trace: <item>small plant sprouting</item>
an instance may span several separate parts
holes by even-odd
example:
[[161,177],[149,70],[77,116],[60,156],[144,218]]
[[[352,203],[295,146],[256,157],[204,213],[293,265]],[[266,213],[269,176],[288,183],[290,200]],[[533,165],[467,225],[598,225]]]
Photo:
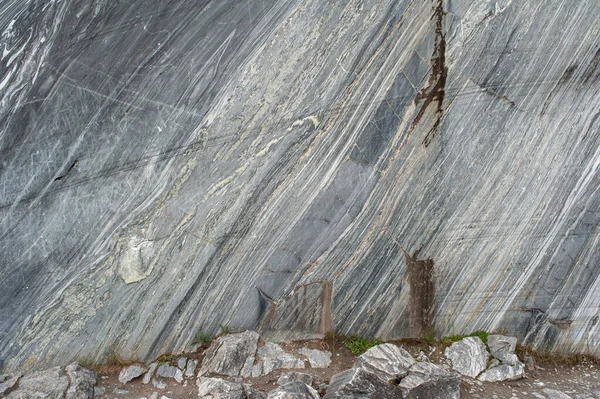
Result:
[[363,353],[372,347],[381,344],[381,341],[378,339],[371,339],[354,336],[346,337],[342,342],[351,352],[354,355],[359,355]]
[[444,337],[440,340],[440,343],[447,346],[450,345],[455,342],[462,340],[463,338],[470,337],[479,337],[487,346],[488,336],[489,334],[485,331],[476,331],[472,333],[464,335],[452,335]]
[[200,331],[195,335],[193,342],[192,340],[192,344],[195,345],[200,344],[204,344],[208,343],[212,341],[212,339],[205,335],[204,332]]
[[169,353],[165,354],[162,354],[155,360],[159,363],[163,364],[171,362],[174,358],[173,354]]
[[221,331],[219,335],[220,336],[224,336],[228,334],[229,334],[229,326],[227,325],[220,325]]

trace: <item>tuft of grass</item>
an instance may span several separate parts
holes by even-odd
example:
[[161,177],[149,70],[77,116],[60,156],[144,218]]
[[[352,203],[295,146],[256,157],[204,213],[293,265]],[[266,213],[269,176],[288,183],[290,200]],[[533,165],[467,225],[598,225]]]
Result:
[[480,330],[464,335],[452,335],[441,338],[440,343],[443,345],[448,346],[455,342],[462,340],[463,338],[470,337],[479,337],[487,346],[488,336],[489,334],[484,331]]
[[229,334],[230,330],[228,325],[220,325],[221,331],[219,335],[217,336],[223,336]]
[[206,344],[211,342],[213,340],[204,334],[204,332],[200,331],[195,335],[195,336],[192,342],[193,345],[200,344]]
[[342,343],[350,350],[353,355],[359,355],[363,353],[372,347],[381,344],[381,341],[378,339],[371,339],[360,337],[354,336],[350,336],[343,339]]
[[159,363],[163,364],[171,362],[174,358],[173,354],[169,353],[167,353],[159,356],[156,360]]

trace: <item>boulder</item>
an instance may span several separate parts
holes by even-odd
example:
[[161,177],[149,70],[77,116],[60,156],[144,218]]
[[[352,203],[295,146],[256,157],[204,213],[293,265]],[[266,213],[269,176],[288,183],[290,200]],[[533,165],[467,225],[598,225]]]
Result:
[[298,352],[303,355],[307,358],[312,368],[327,368],[331,363],[331,359],[332,353],[328,351],[323,351],[315,349],[301,348]]
[[478,378],[479,381],[494,382],[512,380],[516,380],[520,379],[524,377],[524,364],[520,362],[516,363],[518,364],[512,365],[502,364],[502,365],[491,368],[482,373]]
[[244,390],[241,383],[230,382],[219,378],[199,377],[197,381],[199,399],[244,399]]
[[457,374],[449,372],[442,368],[432,363],[426,362],[419,362],[411,367],[408,375],[402,379],[399,385],[405,397],[415,399],[460,399],[460,378]]
[[242,333],[228,335],[219,337],[212,342],[206,353],[200,370],[198,375],[203,376],[211,373],[232,376],[238,376],[242,374],[243,369],[245,369],[243,374],[249,375],[249,369],[254,362],[259,336],[257,332],[247,331]]
[[277,369],[297,369],[306,368],[303,360],[289,353],[286,353],[277,343],[268,342],[262,347],[258,348],[257,355],[258,359],[255,365],[253,366],[251,371],[252,377],[257,377],[262,375],[266,375]]
[[60,367],[55,367],[50,369],[25,375],[19,381],[19,386],[18,390],[11,392],[7,397],[12,399],[17,398],[45,398],[49,399],[54,398],[63,398],[69,385],[68,377],[64,374]]
[[362,368],[355,368],[337,374],[333,376],[325,394],[324,399],[393,399],[404,398],[401,389],[397,386],[388,383],[377,375]]
[[90,399],[94,397],[94,387],[97,381],[97,376],[96,372],[84,368],[75,362],[66,367],[66,372],[70,380],[70,385],[66,393],[66,399]]
[[461,374],[469,377],[476,378],[480,373],[486,369],[489,356],[485,345],[481,339],[477,337],[467,337],[454,343],[445,350],[444,354],[451,362],[452,368]]
[[143,374],[148,370],[145,366],[137,365],[131,365],[121,370],[118,378],[120,382],[124,384],[134,379],[139,377]]
[[518,364],[519,360],[515,352],[517,341],[517,337],[510,337],[502,335],[489,335],[487,343],[491,354],[493,356],[497,359],[504,364],[511,365]]
[[267,399],[320,399],[318,392],[310,386],[300,381],[291,381],[269,392]]
[[170,365],[165,364],[159,366],[155,374],[159,377],[167,378],[171,378],[175,379],[178,383],[182,383],[184,379],[182,371],[178,368]]
[[415,359],[404,349],[392,344],[387,343],[372,347],[364,353],[358,357],[354,364],[354,368],[361,368],[367,371],[375,373],[385,381],[389,381],[397,379],[407,375],[410,367],[416,363]]

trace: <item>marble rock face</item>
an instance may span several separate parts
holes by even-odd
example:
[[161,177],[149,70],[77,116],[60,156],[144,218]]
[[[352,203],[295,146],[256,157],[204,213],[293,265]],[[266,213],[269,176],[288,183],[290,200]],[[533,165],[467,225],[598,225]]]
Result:
[[124,359],[148,361],[162,353],[188,351],[198,331],[214,337],[225,324],[233,330],[256,329],[272,340],[317,337],[328,331],[392,339],[434,331],[442,335],[501,330],[539,349],[600,354],[600,325],[596,314],[600,295],[600,114],[600,46],[597,29],[600,10],[598,0],[567,2],[560,0],[387,0],[337,1],[323,0],[219,1],[201,0],[61,1],[5,0],[0,7],[0,370],[39,369],[81,358],[98,363],[114,352]]

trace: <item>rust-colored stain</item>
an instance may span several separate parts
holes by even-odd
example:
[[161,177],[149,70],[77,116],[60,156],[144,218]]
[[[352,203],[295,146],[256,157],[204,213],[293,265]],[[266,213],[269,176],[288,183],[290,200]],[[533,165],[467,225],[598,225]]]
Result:
[[421,249],[418,249],[412,256],[404,250],[407,268],[406,271],[409,283],[410,290],[409,309],[409,333],[410,337],[421,337],[432,330],[434,288],[432,279],[434,263],[432,259],[417,260]]

